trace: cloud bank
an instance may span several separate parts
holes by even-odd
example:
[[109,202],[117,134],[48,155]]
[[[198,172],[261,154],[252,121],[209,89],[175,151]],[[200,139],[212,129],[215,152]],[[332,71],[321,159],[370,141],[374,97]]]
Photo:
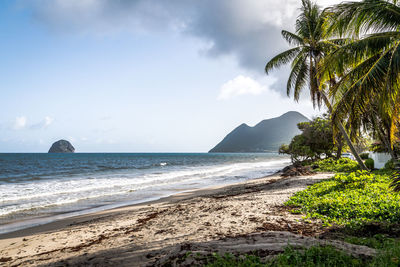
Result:
[[203,40],[207,46],[204,54],[210,57],[218,57],[222,55],[233,55],[241,66],[262,74],[266,60],[279,51],[283,50],[286,46],[280,35],[281,28],[293,24],[299,4],[299,0],[284,0],[280,1],[270,0],[261,1],[257,0],[171,0],[167,1],[159,0],[21,0],[24,5],[30,7],[33,11],[35,18],[54,29],[64,31],[73,31],[88,34],[105,34],[122,31],[160,31],[171,30]]
[[[240,66],[256,74],[261,75],[267,60],[288,47],[280,34],[281,29],[293,30],[293,27],[301,1],[295,0],[173,0],[166,1],[162,0],[20,0],[23,5],[32,9],[35,18],[56,30],[77,32],[87,34],[108,34],[123,31],[148,32],[172,30],[203,40],[207,46],[203,54],[213,58],[225,55],[230,55],[235,57]],[[285,93],[285,81],[288,75],[286,69],[275,73],[279,80],[272,89]],[[321,0],[321,4],[326,5],[340,2],[333,0]]]

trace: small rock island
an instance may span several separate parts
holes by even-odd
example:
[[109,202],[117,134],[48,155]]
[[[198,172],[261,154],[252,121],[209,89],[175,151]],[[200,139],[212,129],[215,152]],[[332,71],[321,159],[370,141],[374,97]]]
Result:
[[60,140],[52,144],[51,148],[49,149],[48,153],[74,153],[75,151],[75,149],[69,141],[64,140]]

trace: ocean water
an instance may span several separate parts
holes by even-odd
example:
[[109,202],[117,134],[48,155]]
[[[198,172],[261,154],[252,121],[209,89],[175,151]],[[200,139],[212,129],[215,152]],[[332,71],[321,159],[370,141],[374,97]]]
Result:
[[273,153],[259,153],[255,154],[247,153],[222,154],[216,153],[148,153],[144,154],[132,153],[105,153],[35,154],[0,154],[0,233],[4,233],[70,216],[131,204],[158,199],[176,193],[209,186],[227,184],[270,175],[282,168],[289,163],[289,158]]

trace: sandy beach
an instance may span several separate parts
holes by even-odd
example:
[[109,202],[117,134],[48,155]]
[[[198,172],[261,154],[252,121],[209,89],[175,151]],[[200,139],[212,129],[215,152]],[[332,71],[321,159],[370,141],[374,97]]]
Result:
[[[289,243],[299,242],[305,246],[321,242],[331,242],[315,239],[321,226],[316,222],[304,222],[301,215],[292,214],[282,205],[293,194],[320,180],[330,178],[333,174],[318,174],[307,176],[284,178],[277,174],[270,176],[227,186],[202,189],[165,198],[155,201],[67,219],[7,234],[0,235],[0,266],[64,266],[73,265],[96,266],[140,266],[161,265],[173,256],[186,251],[250,251],[262,247],[273,254],[279,252]],[[359,253],[356,248],[352,248],[355,254]],[[335,243],[334,245],[343,246],[343,244]]]

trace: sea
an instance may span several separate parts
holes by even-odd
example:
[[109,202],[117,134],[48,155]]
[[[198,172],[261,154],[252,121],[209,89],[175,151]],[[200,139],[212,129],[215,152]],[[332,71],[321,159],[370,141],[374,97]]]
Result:
[[14,231],[70,217],[133,204],[159,199],[174,194],[207,187],[235,183],[271,175],[289,164],[289,158],[275,153],[78,153],[58,154],[36,153],[2,153],[0,157],[0,234]]

